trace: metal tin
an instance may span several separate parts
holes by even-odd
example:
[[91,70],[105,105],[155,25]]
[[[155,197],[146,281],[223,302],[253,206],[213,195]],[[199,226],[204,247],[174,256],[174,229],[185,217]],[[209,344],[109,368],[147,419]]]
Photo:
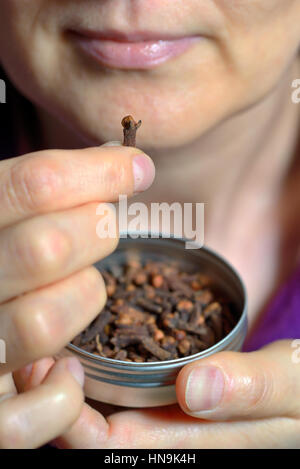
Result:
[[105,358],[85,351],[70,343],[58,356],[76,356],[82,364],[85,370],[85,393],[88,398],[103,402],[128,407],[148,407],[168,405],[176,403],[175,383],[177,374],[184,365],[224,350],[241,350],[247,331],[247,297],[244,285],[240,277],[233,267],[220,256],[206,247],[198,249],[185,249],[185,239],[141,238],[137,239],[121,238],[117,250],[109,256],[95,265],[99,269],[114,265],[116,268],[130,257],[136,256],[142,260],[178,260],[187,271],[197,268],[211,277],[217,287],[227,295],[234,304],[240,315],[240,319],[234,329],[222,340],[210,348],[197,354],[178,359],[166,361],[141,363],[128,362]]

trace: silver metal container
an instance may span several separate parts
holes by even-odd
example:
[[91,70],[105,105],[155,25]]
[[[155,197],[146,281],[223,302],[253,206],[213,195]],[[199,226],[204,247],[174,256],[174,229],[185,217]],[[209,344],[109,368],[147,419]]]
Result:
[[230,350],[239,351],[242,347],[247,331],[247,297],[245,288],[241,279],[236,271],[221,257],[211,250],[205,247],[193,250],[184,248],[186,240],[178,239],[144,239],[140,237],[136,239],[126,238],[121,238],[117,250],[109,256],[95,265],[99,269],[114,265],[115,268],[135,256],[142,260],[178,260],[186,271],[198,269],[211,277],[215,285],[230,298],[240,317],[235,327],[224,339],[205,351],[186,357],[174,360],[142,363],[128,362],[106,358],[84,351],[71,343],[57,356],[76,356],[82,364],[85,370],[85,395],[94,400],[126,407],[148,407],[168,405],[176,403],[175,383],[177,374],[184,365],[224,350]]

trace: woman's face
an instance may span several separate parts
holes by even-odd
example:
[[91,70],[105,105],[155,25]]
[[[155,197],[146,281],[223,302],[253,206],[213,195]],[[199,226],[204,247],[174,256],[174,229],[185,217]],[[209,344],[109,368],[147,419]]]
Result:
[[[256,102],[274,88],[296,54],[300,40],[300,0],[3,0],[1,5],[0,28],[0,59],[9,76],[22,93],[35,103],[61,119],[92,144],[120,138],[120,121],[124,115],[131,114],[137,119],[142,119],[143,125],[139,131],[139,145],[145,148],[152,146],[160,148],[184,145],[224,119]],[[150,68],[130,68],[126,63],[105,65],[92,56],[96,48],[104,45],[93,37],[108,30],[130,35],[147,31],[157,38],[192,36],[198,38],[184,53]],[[107,52],[114,55],[114,48]]]

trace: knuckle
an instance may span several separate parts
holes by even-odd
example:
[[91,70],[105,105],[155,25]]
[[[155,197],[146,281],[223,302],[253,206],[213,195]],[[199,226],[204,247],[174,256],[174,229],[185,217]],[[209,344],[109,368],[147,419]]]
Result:
[[119,231],[117,225],[117,221],[116,210],[113,204],[100,202],[96,209],[96,214],[101,216],[101,217],[97,224],[96,229],[97,236],[102,240],[102,243],[105,243],[105,251],[109,254],[115,250],[118,244],[119,240]]
[[59,172],[55,169],[54,159],[48,158],[33,157],[26,160],[17,161],[15,165],[10,169],[6,185],[6,195],[11,206],[19,213],[41,211],[52,201],[60,185]]
[[84,299],[85,304],[88,309],[89,303],[90,303],[92,307],[96,307],[95,311],[98,312],[104,307],[107,297],[105,284],[102,275],[95,267],[91,267],[86,269],[82,272],[82,276],[80,284],[81,294]]
[[120,164],[120,161],[116,160],[111,160],[105,164],[103,174],[103,185],[108,193],[114,195],[112,196],[116,196],[120,193],[120,188],[126,188],[128,185],[128,169],[126,164],[128,159],[124,158],[123,164]]
[[269,399],[273,393],[272,384],[274,380],[270,380],[267,372],[263,372],[260,370],[248,379],[249,384],[248,389],[248,411],[252,412],[253,411],[263,407],[265,402],[269,400]]
[[[68,426],[72,424],[76,421],[80,414],[82,407],[84,396],[82,388],[76,383],[74,383],[74,377],[71,383],[69,379],[67,384],[65,380],[65,385],[61,387],[59,394],[60,398],[60,404],[66,420],[64,425]],[[70,378],[66,376],[66,380]]]
[[108,254],[109,254],[116,250],[117,247],[119,242],[119,235],[118,230],[116,230],[116,234],[110,240],[110,246],[108,248]]
[[19,350],[22,350],[28,360],[34,360],[46,356],[50,356],[56,353],[62,346],[60,338],[62,333],[62,316],[49,301],[43,301],[40,299],[32,302],[22,302],[22,307],[13,315],[13,325],[15,332]]
[[230,376],[236,376],[237,369],[239,371],[240,377],[235,381],[236,391],[246,403],[245,411],[247,415],[264,407],[266,402],[274,398],[274,378],[270,369],[266,366],[252,366],[251,361],[249,364],[249,369],[248,366],[241,368],[239,352],[229,351],[224,351],[216,355],[215,363],[225,370],[228,370]]
[[[42,294],[22,297],[16,309],[12,315],[12,327],[14,331],[15,340],[19,351],[26,355],[26,359],[32,361],[43,357],[55,355],[77,332],[78,322],[82,322],[77,312],[83,309],[88,312],[90,318],[96,316],[101,311],[105,304],[106,300],[106,291],[104,282],[101,275],[95,267],[90,267],[79,274],[68,296],[68,302],[60,301],[56,295],[49,299],[48,295],[44,296]],[[70,323],[69,319],[72,313],[74,317],[74,322]]]
[[222,351],[217,354],[211,358],[211,363],[222,368],[226,369],[228,363],[230,364],[235,363],[236,359],[238,359],[238,353],[233,351]]
[[273,392],[272,384],[274,383],[270,372],[267,367],[255,366],[253,367],[250,363],[250,369],[246,366],[241,369],[240,362],[240,356],[239,352],[231,351],[223,351],[216,355],[214,362],[217,366],[219,366],[225,370],[228,370],[230,376],[236,376],[236,370],[243,374],[236,382],[236,390],[242,398],[244,398],[247,405],[247,409],[244,409],[249,413],[255,411],[264,405],[265,401],[270,398]]
[[0,449],[20,449],[25,447],[25,443],[24,434],[21,424],[19,421],[19,415],[15,412],[11,412],[9,406],[7,410],[1,408],[0,419]]
[[[56,297],[52,300],[47,296],[39,295],[22,297],[20,302],[12,317],[13,327],[18,347],[29,361],[56,354],[78,331],[73,329],[78,327],[79,316],[76,312],[83,309],[88,312],[89,317],[95,316],[101,311],[105,304],[106,300],[106,289],[101,275],[96,268],[92,267],[80,273],[71,291],[72,294],[68,293],[68,302],[61,301]],[[74,317],[72,325],[68,319],[72,313]],[[73,330],[74,335],[70,335]]]
[[72,248],[72,240],[70,236],[55,227],[47,226],[44,227],[40,225],[37,228],[30,223],[26,226],[21,226],[16,229],[15,236],[11,240],[13,253],[25,274],[36,275],[48,275],[65,267],[69,261]]
[[108,188],[112,188],[116,183],[121,175],[122,171],[120,166],[118,169],[118,167],[113,160],[108,162],[107,161],[104,167],[104,181],[106,185],[107,183]]

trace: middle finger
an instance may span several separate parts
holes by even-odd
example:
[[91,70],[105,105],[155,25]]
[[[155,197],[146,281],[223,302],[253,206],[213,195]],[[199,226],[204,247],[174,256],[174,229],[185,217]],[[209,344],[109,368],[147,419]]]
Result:
[[6,344],[6,363],[1,364],[0,371],[0,376],[9,372],[16,370],[41,358],[51,356],[56,354],[94,319],[104,306],[106,299],[106,291],[104,282],[98,270],[94,267],[89,267],[59,282],[21,296],[0,306],[0,326],[1,336]]
[[112,226],[115,226],[115,214],[113,208],[108,204],[101,204],[105,211],[103,215],[97,215],[96,211],[99,204],[91,203],[68,210],[40,216],[24,221],[0,231],[0,275],[1,281],[0,302],[6,301],[18,295],[61,279],[79,270],[92,264],[111,253],[117,246],[118,239],[115,235],[100,239],[97,233],[97,225],[103,218],[111,220]]

